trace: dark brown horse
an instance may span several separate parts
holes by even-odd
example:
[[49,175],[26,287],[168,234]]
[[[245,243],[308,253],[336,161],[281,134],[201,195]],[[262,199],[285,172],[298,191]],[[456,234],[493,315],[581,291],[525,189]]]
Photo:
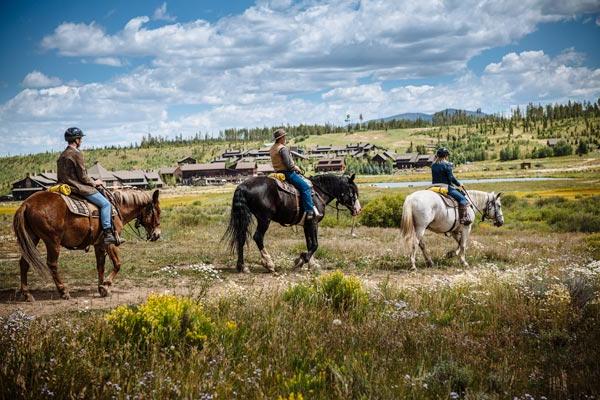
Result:
[[[270,272],[274,272],[274,263],[264,247],[264,236],[271,221],[286,225],[293,225],[298,223],[301,217],[296,208],[296,200],[293,196],[278,189],[277,181],[268,177],[254,177],[246,180],[237,187],[233,197],[229,225],[225,234],[233,251],[237,251],[237,268],[239,272],[250,272],[244,264],[244,246],[249,235],[253,214],[257,221],[257,228],[253,238],[260,252],[262,265]],[[318,247],[318,222],[324,217],[326,205],[335,200],[350,210],[353,216],[357,214],[362,210],[358,198],[358,189],[354,181],[355,174],[350,177],[331,174],[325,174],[310,177],[315,192],[314,203],[322,216],[317,220],[308,221],[304,222],[304,232],[308,251],[303,253],[296,259],[294,268],[298,268],[304,264],[312,262],[312,257]]]
[[[44,191],[36,193],[23,202],[14,216],[13,227],[21,250],[20,267],[21,284],[19,292],[28,302],[34,300],[28,288],[27,274],[31,265],[44,277],[51,276],[62,298],[69,299],[69,293],[58,273],[58,259],[61,247],[82,250],[94,245],[98,276],[98,290],[101,296],[108,296],[108,289],[122,265],[115,245],[106,246],[102,244],[100,224],[99,218],[91,218],[75,215],[70,212],[62,198],[58,194]],[[120,233],[124,225],[136,218],[136,225],[141,225],[145,228],[148,240],[155,241],[160,237],[160,221],[159,190],[155,190],[153,194],[133,189],[123,189],[112,192],[123,219],[115,218],[115,230]],[[104,280],[104,270],[106,255],[108,253],[113,265],[113,269],[108,278]],[[46,263],[42,258],[36,246],[41,239],[47,248]]]

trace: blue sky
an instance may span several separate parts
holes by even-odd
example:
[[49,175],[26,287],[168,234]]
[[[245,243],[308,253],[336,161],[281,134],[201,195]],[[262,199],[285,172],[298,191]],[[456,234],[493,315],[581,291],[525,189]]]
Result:
[[369,120],[403,112],[431,112],[448,107],[473,109],[481,107],[485,112],[503,112],[519,104],[579,100],[596,100],[600,95],[600,2],[587,0],[570,2],[527,0],[497,2],[379,1],[334,1],[183,2],[113,1],[93,2],[24,0],[0,3],[0,155],[34,152],[62,148],[61,134],[67,126],[76,125],[87,131],[90,145],[130,144],[148,133],[172,136],[179,134],[215,133],[224,128],[319,122],[341,123],[348,112],[355,118],[361,113]]

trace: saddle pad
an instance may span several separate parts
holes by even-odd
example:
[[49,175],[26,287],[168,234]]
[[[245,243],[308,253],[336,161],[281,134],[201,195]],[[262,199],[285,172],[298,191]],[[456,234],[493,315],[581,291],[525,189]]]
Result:
[[[60,194],[60,195],[66,203],[68,210],[74,214],[89,217],[91,212],[92,218],[99,218],[99,211],[98,207],[88,201],[77,199],[73,197]],[[112,207],[112,215],[114,218],[117,214],[116,208]]]
[[270,178],[272,178],[283,182],[284,180],[285,182],[285,174],[281,173],[271,173],[267,176]]
[[433,186],[429,188],[428,189],[428,190],[445,195],[448,195],[448,188],[446,187],[437,186]]
[[295,196],[299,196],[299,193],[297,189],[290,183],[289,182],[280,180],[276,178],[273,178],[275,181],[279,190],[290,194]]

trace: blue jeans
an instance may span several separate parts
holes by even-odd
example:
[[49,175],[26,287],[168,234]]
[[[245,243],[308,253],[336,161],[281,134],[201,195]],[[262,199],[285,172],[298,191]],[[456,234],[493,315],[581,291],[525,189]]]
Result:
[[448,195],[458,201],[460,205],[464,206],[468,206],[469,203],[463,194],[451,185],[448,185]]
[[287,181],[288,181],[298,189],[300,193],[301,201],[303,207],[303,211],[312,211],[314,206],[312,198],[312,190],[310,186],[303,177],[293,170],[284,172]]
[[98,207],[100,211],[100,219],[103,230],[107,229],[111,229],[112,225],[111,221],[112,215],[112,208],[111,204],[101,193],[97,192],[97,193],[91,195],[85,196],[86,199]]

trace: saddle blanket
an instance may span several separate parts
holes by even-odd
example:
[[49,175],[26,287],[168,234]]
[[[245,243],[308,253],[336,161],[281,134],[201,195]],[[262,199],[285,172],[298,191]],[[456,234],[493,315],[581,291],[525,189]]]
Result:
[[446,206],[452,208],[456,208],[458,207],[458,203],[455,199],[448,195],[448,188],[443,186],[433,186],[426,189],[437,193],[441,197],[443,201]]
[[[99,218],[99,211],[98,207],[91,203],[82,199],[78,199],[71,196],[67,196],[61,193],[60,195],[65,202],[70,212],[77,215],[88,217],[90,217],[90,212],[92,218]],[[117,212],[115,208],[116,207],[112,207],[112,215],[113,217],[117,216]]]
[[[299,196],[299,192],[296,187],[289,182],[285,179],[285,175],[282,173],[273,173],[268,175],[268,177],[275,180],[279,189],[285,192],[295,196]],[[303,178],[308,184],[311,188],[313,187],[312,183],[309,179]],[[314,196],[314,190],[313,193]]]

